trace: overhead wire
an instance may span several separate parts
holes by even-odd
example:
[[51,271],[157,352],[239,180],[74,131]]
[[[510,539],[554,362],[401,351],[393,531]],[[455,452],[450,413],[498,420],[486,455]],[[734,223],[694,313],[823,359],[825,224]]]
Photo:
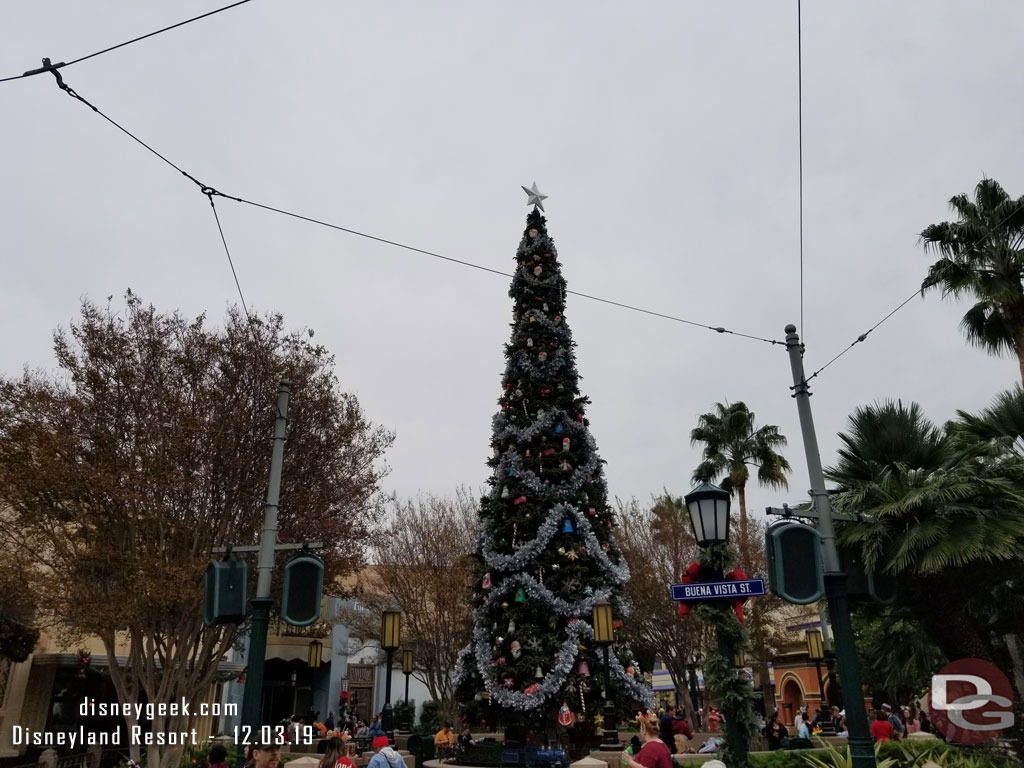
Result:
[[801,0],[797,0],[798,64],[798,165],[799,193],[799,237],[800,293],[800,331],[806,339],[806,330],[804,322],[804,196],[803,163],[802,116],[802,23]]
[[[849,345],[805,380],[808,382],[822,372],[852,349],[856,345],[865,341],[867,337],[871,333],[908,304],[915,297],[923,294],[924,286],[922,286],[900,303],[866,331],[858,336]],[[1012,210],[994,225],[993,229],[997,229],[1017,214],[1017,210]],[[968,253],[986,240],[987,236],[983,235],[970,244],[962,253]]]
[[[247,205],[329,228],[449,262],[510,278],[514,276],[510,273],[448,256],[297,213],[224,193],[204,183],[107,115],[65,83],[57,68],[51,68],[60,89],[76,100],[82,103],[166,164],[198,186],[201,192],[209,197],[212,206],[214,196],[223,197]],[[662,313],[576,291],[567,290],[566,293],[606,304],[692,326],[774,345],[785,346],[785,342],[736,331],[720,326],[715,326]],[[245,303],[237,276],[215,206],[214,213],[229,262],[245,310]]]
[[211,16],[247,3],[252,0],[238,0],[238,1],[214,10],[171,25],[92,53],[67,62],[61,62],[55,65],[51,65],[48,59],[43,59],[44,67],[28,71],[18,75],[0,78],[0,83],[25,78],[74,65],[87,60],[180,27]]

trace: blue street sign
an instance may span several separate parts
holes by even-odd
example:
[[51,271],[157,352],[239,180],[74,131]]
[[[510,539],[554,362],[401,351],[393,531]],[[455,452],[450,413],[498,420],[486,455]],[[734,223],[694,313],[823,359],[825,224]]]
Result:
[[763,579],[752,579],[748,580],[694,583],[690,584],[676,584],[670,585],[672,599],[678,601],[686,601],[716,599],[721,598],[742,598],[765,595],[765,583]]

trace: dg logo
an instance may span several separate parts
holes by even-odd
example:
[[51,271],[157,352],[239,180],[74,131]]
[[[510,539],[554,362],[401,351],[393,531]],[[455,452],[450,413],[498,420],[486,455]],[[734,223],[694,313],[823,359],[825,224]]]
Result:
[[1001,731],[1014,723],[1012,686],[1006,675],[995,666],[987,661],[972,658],[953,661],[932,677],[928,708],[932,723],[941,734],[954,742],[965,744],[977,744],[997,737]]

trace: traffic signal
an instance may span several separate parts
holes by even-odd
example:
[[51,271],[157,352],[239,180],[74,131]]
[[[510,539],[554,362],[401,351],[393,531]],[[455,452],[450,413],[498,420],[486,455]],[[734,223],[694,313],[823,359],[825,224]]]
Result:
[[816,602],[825,594],[822,574],[820,537],[816,529],[808,525],[790,520],[784,520],[770,526],[766,532],[766,549],[768,561],[768,580],[771,591],[787,602],[802,605]]
[[323,593],[324,565],[320,558],[307,552],[292,556],[285,565],[281,610],[281,618],[287,623],[294,626],[307,626],[319,620]]
[[247,567],[245,561],[229,557],[222,561],[211,561],[204,574],[204,623],[208,626],[223,624],[236,624],[242,622],[246,616]]
[[894,576],[887,573],[868,570],[864,565],[859,553],[851,548],[840,548],[839,553],[841,567],[847,576],[847,595],[850,600],[856,602],[875,602],[887,605],[892,604],[896,598],[896,581]]

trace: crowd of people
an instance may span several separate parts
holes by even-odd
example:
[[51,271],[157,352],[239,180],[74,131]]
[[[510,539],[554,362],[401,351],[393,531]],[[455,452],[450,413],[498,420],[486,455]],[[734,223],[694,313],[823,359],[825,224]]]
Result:
[[[877,742],[902,739],[911,734],[922,731],[931,733],[931,727],[925,711],[910,705],[899,707],[895,710],[888,704],[882,704],[869,715],[872,737]],[[810,738],[823,732],[823,713],[816,708],[812,717],[805,705],[796,714],[790,730],[776,712],[769,718],[763,730],[770,749],[777,749],[782,746],[811,746]],[[845,737],[849,735],[845,709],[836,709],[831,712],[831,730],[837,737]]]

